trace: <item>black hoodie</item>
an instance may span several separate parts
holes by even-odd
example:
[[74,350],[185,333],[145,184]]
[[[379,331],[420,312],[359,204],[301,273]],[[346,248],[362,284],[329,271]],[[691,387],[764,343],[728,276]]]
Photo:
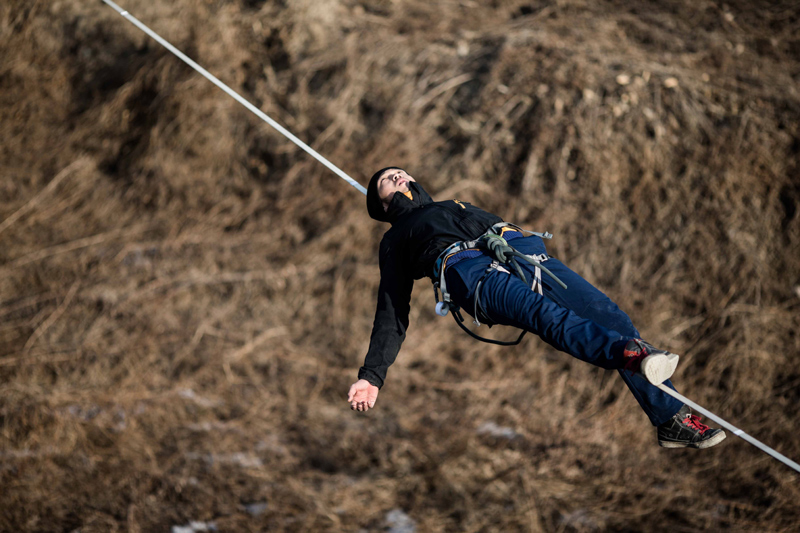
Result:
[[386,169],[382,169],[373,176],[368,186],[367,205],[370,216],[377,220],[391,223],[392,227],[385,233],[380,245],[379,258],[381,277],[378,293],[377,306],[368,353],[358,375],[359,379],[365,379],[375,386],[382,387],[388,368],[395,360],[407,332],[410,300],[414,280],[427,276],[433,280],[433,266],[440,253],[452,243],[477,238],[502,219],[467,203],[454,200],[435,202],[417,182],[408,182],[411,199],[403,194],[395,194],[390,203],[388,209],[384,212],[377,190],[377,179]]

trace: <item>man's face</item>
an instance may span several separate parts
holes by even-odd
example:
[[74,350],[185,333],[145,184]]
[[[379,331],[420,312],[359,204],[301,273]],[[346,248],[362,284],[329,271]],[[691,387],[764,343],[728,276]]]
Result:
[[408,182],[415,182],[414,178],[409,175],[404,171],[400,169],[389,169],[380,176],[377,183],[377,189],[380,200],[381,199],[384,209],[387,210],[388,206],[396,192],[405,193],[409,192]]

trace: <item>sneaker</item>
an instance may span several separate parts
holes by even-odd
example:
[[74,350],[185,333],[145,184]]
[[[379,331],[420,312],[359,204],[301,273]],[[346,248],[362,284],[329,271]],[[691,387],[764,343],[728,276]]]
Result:
[[700,417],[691,414],[689,407],[685,405],[672,418],[657,428],[657,434],[659,446],[669,448],[683,448],[688,447],[702,449],[716,445],[726,438],[725,432],[721,429],[712,429],[700,422]]
[[624,367],[627,371],[637,372],[644,376],[651,384],[658,385],[672,376],[678,364],[679,356],[669,352],[657,349],[651,345],[639,339],[632,339],[626,345],[624,351],[624,356],[625,360]]

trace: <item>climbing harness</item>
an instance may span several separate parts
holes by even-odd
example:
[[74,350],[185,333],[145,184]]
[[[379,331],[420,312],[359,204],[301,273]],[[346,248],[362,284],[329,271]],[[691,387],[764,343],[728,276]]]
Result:
[[[102,0],[108,5],[133,24],[245,107],[363,194],[368,193],[365,188],[306,144],[237,93],[129,13],[110,0]],[[520,268],[515,259],[523,259],[549,275],[562,287],[567,288],[560,280],[541,264],[547,260],[547,256],[528,256],[513,249],[502,236],[504,227],[550,239],[552,235],[545,233],[526,232],[510,224],[493,225],[500,227],[499,241],[487,235],[483,243],[484,249],[480,249],[481,242],[469,241],[474,245],[460,249],[463,254],[475,253],[472,257],[482,254],[486,250],[496,254],[497,264],[486,271],[494,269],[509,272],[502,264],[514,259],[510,266],[516,270]],[[732,431],[734,435],[741,438],[800,473],[800,465],[786,457],[662,384],[658,386],[661,390],[679,400]],[[435,311],[441,316],[445,316],[450,309],[454,310],[454,317],[461,317],[458,309],[450,299],[444,281],[444,270],[448,265],[446,260],[459,252],[452,248],[465,243],[457,243],[444,251],[436,263],[434,278],[440,277],[438,284],[443,294],[443,301],[438,301],[437,283],[433,283],[437,302]],[[518,344],[525,332],[514,342],[506,342],[484,339],[476,335],[463,325],[463,319],[455,318],[460,327],[479,340],[502,345],[511,345]],[[541,279],[537,269],[534,283],[541,295]],[[476,317],[480,304],[476,298]]]
[[[444,250],[435,261],[433,275],[434,283],[435,311],[438,316],[446,316],[451,310],[457,325],[471,336],[480,341],[503,346],[510,346],[519,344],[526,333],[524,329],[515,341],[502,341],[480,337],[464,325],[464,320],[459,307],[453,302],[447,289],[445,270],[462,260],[488,254],[493,260],[476,285],[474,293],[474,324],[480,326],[482,321],[491,326],[491,322],[480,307],[480,289],[486,276],[494,270],[516,275],[528,286],[528,280],[517,260],[520,259],[534,265],[534,278],[531,284],[531,289],[543,295],[541,272],[543,271],[564,289],[568,288],[559,278],[543,265],[550,258],[545,254],[529,255],[521,253],[508,243],[511,238],[521,236],[525,233],[545,239],[551,239],[553,234],[527,231],[513,224],[502,222],[492,226],[486,233],[473,240],[456,242]],[[438,298],[441,290],[442,300]],[[503,236],[509,234],[508,240]]]

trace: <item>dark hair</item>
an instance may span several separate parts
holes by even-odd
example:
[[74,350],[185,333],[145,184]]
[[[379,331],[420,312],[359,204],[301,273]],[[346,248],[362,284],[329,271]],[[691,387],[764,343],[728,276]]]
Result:
[[381,169],[373,174],[368,185],[366,199],[368,212],[371,218],[380,221],[388,222],[389,220],[378,193],[377,184],[378,180],[383,173],[391,169],[403,170],[402,168],[394,166],[390,166]]

